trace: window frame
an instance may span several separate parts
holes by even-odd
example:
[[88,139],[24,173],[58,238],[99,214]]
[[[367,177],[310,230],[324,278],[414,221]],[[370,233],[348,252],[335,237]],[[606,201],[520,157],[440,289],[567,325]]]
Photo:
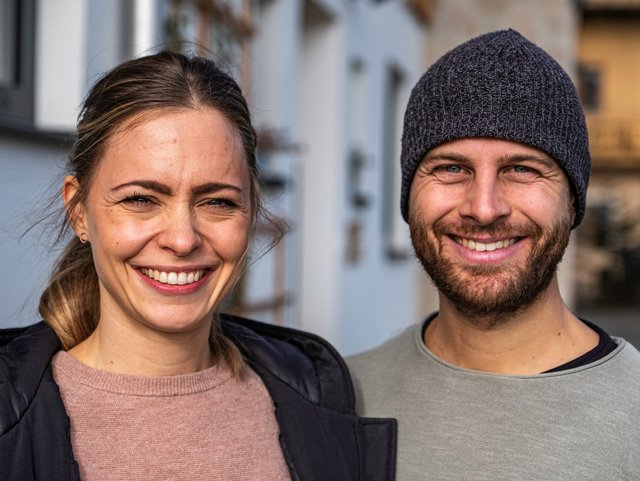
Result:
[[394,63],[386,66],[384,73],[383,121],[382,132],[383,137],[382,196],[382,220],[383,242],[385,257],[390,261],[403,261],[410,257],[411,250],[411,243],[408,233],[408,228],[401,215],[399,206],[400,202],[402,174],[400,164],[402,124],[404,109],[407,98],[407,73],[398,65]]
[[9,84],[0,84],[0,127],[16,128],[29,131],[34,130],[34,80],[35,58],[35,0],[13,0],[14,24],[16,28],[13,49],[14,66],[12,74],[13,78]]

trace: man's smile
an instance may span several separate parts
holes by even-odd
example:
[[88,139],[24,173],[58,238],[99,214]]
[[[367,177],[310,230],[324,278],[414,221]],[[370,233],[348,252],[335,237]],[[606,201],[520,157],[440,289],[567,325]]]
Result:
[[459,244],[470,249],[480,252],[493,251],[509,247],[519,241],[521,238],[517,237],[500,240],[492,242],[483,242],[475,240],[460,237],[452,236],[453,239]]

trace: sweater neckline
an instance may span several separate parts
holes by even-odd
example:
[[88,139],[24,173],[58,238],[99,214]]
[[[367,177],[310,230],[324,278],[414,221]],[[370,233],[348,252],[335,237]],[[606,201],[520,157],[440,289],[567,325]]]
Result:
[[110,372],[93,368],[82,363],[65,351],[60,351],[52,358],[52,364],[55,376],[64,376],[73,383],[97,390],[125,395],[158,397],[165,396],[179,396],[192,394],[213,389],[223,384],[233,377],[232,371],[225,362],[221,361],[214,366],[201,371],[186,374],[167,376],[143,376]]
[[461,367],[450,363],[434,354],[425,344],[423,338],[424,331],[429,323],[436,317],[438,313],[434,312],[427,317],[424,321],[413,326],[413,337],[419,351],[425,356],[436,363],[448,369],[451,369],[462,374],[474,376],[510,379],[542,379],[552,377],[560,377],[564,375],[590,369],[604,363],[614,357],[624,349],[627,343],[624,339],[613,336],[611,338],[613,342],[618,346],[614,349],[598,359],[585,364],[558,371],[553,370],[536,374],[501,374],[470,369]]

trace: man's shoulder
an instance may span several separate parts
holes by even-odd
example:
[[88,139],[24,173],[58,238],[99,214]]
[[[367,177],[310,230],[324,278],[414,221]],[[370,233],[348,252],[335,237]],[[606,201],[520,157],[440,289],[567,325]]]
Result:
[[350,356],[345,359],[354,382],[357,391],[364,386],[378,386],[382,377],[388,380],[396,368],[404,370],[416,350],[414,347],[416,332],[420,327],[416,324],[408,327],[398,334],[375,348]]
[[413,361],[418,350],[416,340],[417,333],[420,329],[420,325],[416,324],[408,327],[404,331],[375,348],[346,358],[353,382],[356,395],[356,412],[361,415],[379,417],[392,417],[396,412],[395,398],[398,385],[411,376]]
[[605,366],[618,370],[625,377],[634,377],[640,381],[640,353],[636,347],[624,339],[617,337],[613,337],[614,341],[618,344],[618,348],[613,351],[610,355],[605,358]]
[[401,332],[378,346],[360,353],[350,356],[345,359],[350,370],[355,370],[375,368],[379,366],[388,366],[398,361],[398,357],[406,355],[411,351],[409,347],[414,343],[416,332],[419,328],[418,323],[407,327]]

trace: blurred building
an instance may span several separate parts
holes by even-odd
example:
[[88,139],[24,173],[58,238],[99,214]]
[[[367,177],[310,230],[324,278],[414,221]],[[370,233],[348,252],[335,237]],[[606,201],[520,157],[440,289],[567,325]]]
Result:
[[423,68],[423,36],[430,2],[422,0],[121,0],[0,0],[0,201],[0,304],[3,312],[0,325],[28,324],[36,320],[36,300],[56,254],[49,249],[52,238],[39,238],[34,231],[19,242],[20,233],[38,217],[34,210],[49,201],[42,192],[56,193],[79,106],[91,83],[103,72],[125,59],[164,47],[193,49],[196,42],[234,74],[245,90],[260,137],[259,158],[263,168],[262,188],[270,208],[286,218],[292,229],[281,245],[265,254],[260,242],[254,247],[249,271],[227,308],[256,318],[313,331],[330,339],[346,353],[375,345],[417,318],[418,287],[414,285],[416,267],[399,213],[399,139],[402,113],[408,94]]
[[78,110],[87,89],[102,73],[123,60],[164,47],[194,50],[196,44],[236,76],[247,96],[258,132],[262,190],[268,207],[288,220],[290,231],[281,244],[265,254],[265,244],[257,242],[252,251],[249,270],[225,308],[258,319],[313,331],[331,340],[345,355],[376,345],[437,307],[436,294],[412,256],[407,230],[399,214],[399,143],[403,111],[411,88],[428,65],[452,47],[473,36],[504,28],[514,28],[552,54],[580,86],[590,128],[594,168],[585,223],[578,231],[560,268],[561,289],[571,307],[591,300],[638,297],[638,259],[640,124],[635,117],[640,98],[634,83],[639,71],[640,5],[630,0],[206,0],[0,0],[0,251],[0,326],[32,323],[36,318],[37,298],[57,252],[50,251],[51,237],[38,237],[38,229],[20,237],[61,185],[61,174]]
[[599,305],[620,306],[635,306],[640,309],[640,91],[637,86],[640,76],[640,0],[586,0],[581,2],[581,24],[579,42],[579,84],[589,130],[592,159],[592,174],[589,192],[588,211],[584,224],[580,229],[579,256],[584,261],[577,265],[578,302],[585,310]]

